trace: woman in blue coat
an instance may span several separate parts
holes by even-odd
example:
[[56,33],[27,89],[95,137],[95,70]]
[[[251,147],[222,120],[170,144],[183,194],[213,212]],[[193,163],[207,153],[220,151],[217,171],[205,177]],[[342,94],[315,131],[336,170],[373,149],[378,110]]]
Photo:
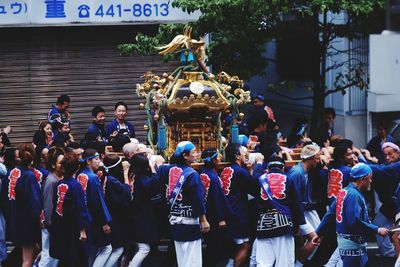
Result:
[[122,253],[127,240],[127,217],[128,207],[132,198],[131,191],[129,184],[129,180],[128,173],[130,164],[126,161],[122,162],[122,158],[114,154],[110,154],[105,157],[103,162],[104,164],[105,171],[102,177],[102,182],[106,204],[112,217],[111,228],[111,240],[112,252],[103,267],[114,267]]
[[128,221],[130,228],[130,234],[129,239],[137,244],[138,250],[131,261],[128,267],[136,267],[141,266],[141,264],[150,252],[150,245],[159,241],[157,226],[156,213],[154,205],[154,202],[161,200],[160,191],[160,185],[157,178],[152,175],[148,159],[144,154],[140,153],[133,156],[131,160],[131,169],[133,173],[133,180],[132,195],[133,199],[129,207],[128,217]]
[[168,173],[162,171],[161,181],[167,184],[167,196],[169,207],[169,220],[171,237],[174,241],[178,266],[189,266],[193,267],[202,266],[202,257],[201,234],[206,233],[211,229],[205,214],[204,191],[204,187],[200,179],[200,176],[190,165],[197,160],[198,155],[194,144],[188,141],[183,141],[178,144],[174,153],[174,165],[169,168]]
[[79,159],[77,155],[71,152],[65,155],[61,162],[64,178],[57,182],[53,196],[52,223],[50,229],[50,256],[60,260],[60,266],[86,266],[85,244],[83,243],[87,238],[86,230],[88,229],[90,220],[87,208],[85,202],[85,196],[82,188],[77,180],[73,178],[79,167]]
[[112,250],[111,245],[111,240],[110,236],[111,230],[110,226],[111,220],[111,216],[105,202],[104,195],[100,179],[96,174],[99,169],[100,163],[101,163],[98,152],[94,149],[89,148],[85,150],[80,160],[81,162],[81,168],[77,176],[78,183],[79,181],[85,194],[85,198],[92,221],[91,222],[89,234],[88,233],[90,247],[89,266],[103,267],[105,263],[110,255]]
[[218,150],[214,148],[209,148],[203,151],[201,156],[205,165],[200,171],[200,177],[204,186],[206,206],[206,215],[207,219],[210,224],[210,231],[205,236],[207,247],[203,256],[205,266],[216,266],[223,255],[221,248],[221,244],[225,237],[224,230],[227,225],[226,223],[231,215],[231,211],[221,186],[221,181],[217,173],[217,166],[220,162],[220,155]]
[[35,249],[41,238],[40,231],[40,217],[43,207],[43,198],[41,190],[34,173],[32,170],[32,166],[35,152],[32,144],[26,143],[19,146],[20,165],[9,172],[7,186],[8,190],[7,195],[10,206],[9,216],[11,240],[13,241],[14,245],[22,248],[23,263],[22,266],[25,267],[32,266],[35,255]]

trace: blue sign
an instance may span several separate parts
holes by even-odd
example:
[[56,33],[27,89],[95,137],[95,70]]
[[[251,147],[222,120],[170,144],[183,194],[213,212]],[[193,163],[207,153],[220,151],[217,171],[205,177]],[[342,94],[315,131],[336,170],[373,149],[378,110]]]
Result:
[[5,26],[19,24],[33,24],[56,25],[61,25],[74,23],[91,24],[135,23],[145,24],[155,23],[184,22],[197,20],[201,13],[197,12],[189,14],[177,8],[173,8],[169,0],[2,0],[0,3],[0,26]]

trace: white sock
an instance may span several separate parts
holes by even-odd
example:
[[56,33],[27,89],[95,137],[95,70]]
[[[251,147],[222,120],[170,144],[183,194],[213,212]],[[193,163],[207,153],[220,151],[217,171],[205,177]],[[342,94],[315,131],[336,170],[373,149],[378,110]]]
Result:
[[227,261],[226,267],[233,267],[234,265],[234,259],[230,258],[229,257],[228,263]]
[[304,264],[299,261],[297,259],[295,262],[295,265],[293,266],[298,267],[302,267],[303,265]]

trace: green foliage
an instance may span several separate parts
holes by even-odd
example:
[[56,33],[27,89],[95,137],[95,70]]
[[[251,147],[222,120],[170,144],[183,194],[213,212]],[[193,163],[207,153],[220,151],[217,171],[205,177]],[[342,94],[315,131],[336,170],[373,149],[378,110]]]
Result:
[[[117,46],[122,55],[131,55],[135,53],[142,55],[142,56],[153,55],[157,54],[156,48],[164,44],[169,43],[174,36],[181,34],[184,26],[183,24],[162,24],[159,28],[158,33],[154,36],[149,36],[142,33],[138,33],[135,38],[136,43],[121,44]],[[173,59],[176,55],[168,55],[162,58],[164,62],[168,61]]]
[[[213,66],[214,72],[225,71],[234,75],[239,75],[242,79],[247,79],[255,75],[265,74],[264,71],[269,61],[262,55],[265,51],[265,44],[272,36],[272,28],[278,19],[278,10],[271,10],[272,5],[268,5],[265,1],[254,0],[174,0],[173,5],[189,12],[197,10],[201,11],[202,15],[194,25],[199,35],[211,34],[211,42],[208,47],[208,63]],[[276,4],[279,1],[272,1]]]
[[[246,80],[256,75],[265,75],[264,71],[270,59],[266,58],[265,44],[271,40],[287,39],[287,33],[296,31],[296,35],[308,38],[312,43],[308,48],[316,53],[308,58],[312,66],[309,75],[311,82],[306,84],[306,88],[313,90],[313,109],[311,121],[312,131],[317,132],[318,126],[322,119],[324,104],[324,97],[331,93],[338,92],[345,93],[347,88],[358,86],[361,90],[368,87],[363,79],[365,66],[361,64],[347,64],[338,61],[334,66],[326,66],[327,58],[348,54],[350,50],[337,51],[333,45],[340,38],[346,38],[350,40],[366,37],[370,33],[382,31],[385,0],[248,0],[172,0],[172,5],[188,12],[200,11],[202,14],[197,22],[192,23],[193,30],[192,37],[197,39],[206,34],[211,34],[211,41],[208,45],[207,52],[207,63],[213,66],[213,72],[225,71]],[[144,55],[155,54],[154,47],[169,43],[175,35],[182,33],[183,25],[174,24],[170,25],[160,25],[158,33],[152,37],[138,34],[135,44],[124,44],[119,46],[120,51],[125,54],[138,53]],[[327,88],[325,80],[327,71],[336,71],[337,76],[332,88]],[[344,14],[340,22],[328,19],[328,14]],[[286,87],[294,83],[287,81],[271,88]]]
[[[239,75],[242,79],[247,79],[255,75],[263,75],[269,60],[265,56],[265,43],[269,40],[281,37],[285,28],[280,26],[286,14],[298,20],[307,19],[311,17],[317,17],[325,12],[339,13],[345,11],[348,15],[348,22],[339,25],[332,22],[320,23],[315,34],[325,33],[329,37],[335,36],[339,37],[358,38],[363,34],[378,30],[375,26],[378,12],[384,5],[384,0],[314,0],[310,1],[298,0],[272,0],[268,1],[258,0],[173,0],[172,5],[188,12],[200,11],[202,14],[197,22],[192,23],[193,29],[193,37],[198,38],[207,34],[211,35],[211,42],[207,48],[208,64],[213,66],[215,72],[224,70],[232,74]],[[170,24],[168,25],[160,25],[158,33],[154,36],[147,36],[141,33],[136,36],[136,44],[123,44],[118,47],[122,54],[138,53],[142,55],[156,54],[154,47],[168,43],[173,37],[182,32],[183,24]],[[169,56],[163,60],[168,60],[174,56]]]

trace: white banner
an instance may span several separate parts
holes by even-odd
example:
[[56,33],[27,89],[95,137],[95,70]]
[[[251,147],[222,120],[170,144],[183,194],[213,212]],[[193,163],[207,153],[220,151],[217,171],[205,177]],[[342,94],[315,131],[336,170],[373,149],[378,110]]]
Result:
[[147,24],[152,23],[185,22],[197,20],[201,13],[199,12],[188,14],[177,8],[173,8],[169,0],[0,0],[0,26],[9,26],[21,24],[55,25],[70,24],[102,24],[125,23]]

